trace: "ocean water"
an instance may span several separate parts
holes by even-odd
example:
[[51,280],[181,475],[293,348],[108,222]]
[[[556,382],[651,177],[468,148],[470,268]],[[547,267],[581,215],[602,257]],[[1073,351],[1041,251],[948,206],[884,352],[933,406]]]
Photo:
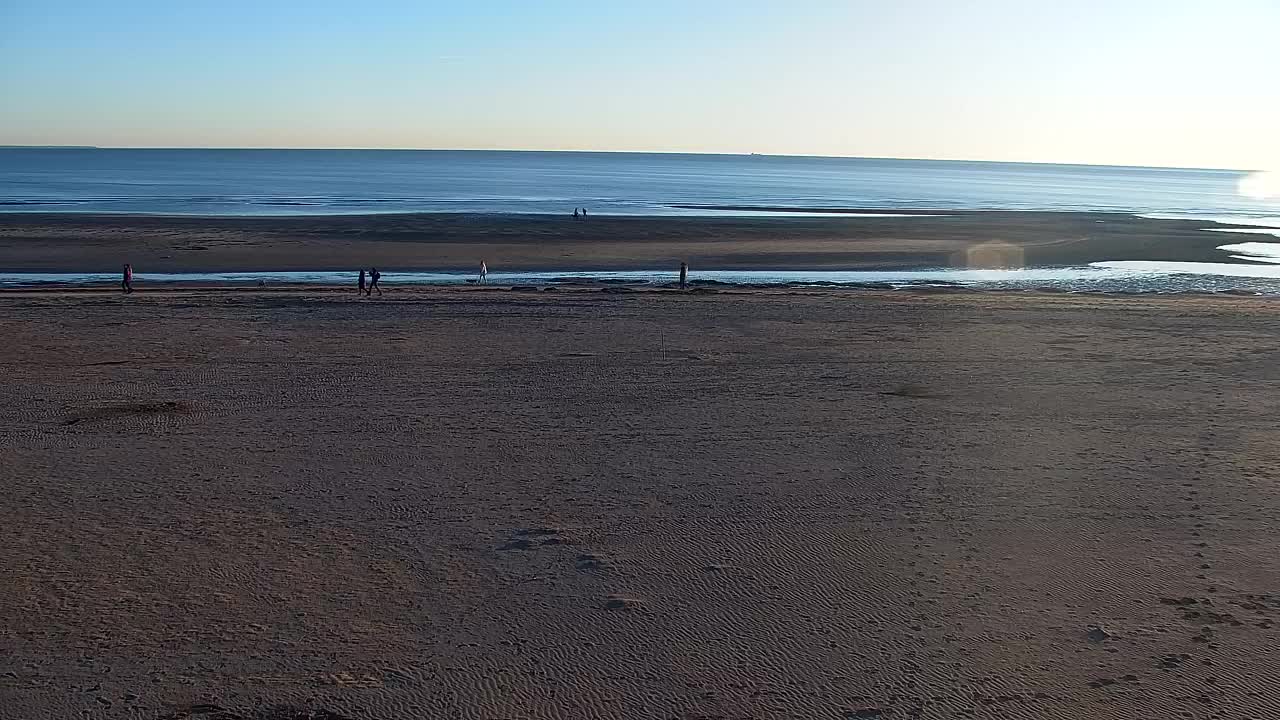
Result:
[[86,149],[0,148],[0,211],[89,212],[207,215],[278,215],[418,212],[565,213],[582,206],[597,214],[704,214],[747,211],[712,210],[712,206],[883,209],[970,209],[1107,211],[1250,220],[1280,217],[1280,199],[1255,199],[1240,193],[1240,181],[1248,175],[1240,171],[916,160],[667,154],[474,151],[313,150]]

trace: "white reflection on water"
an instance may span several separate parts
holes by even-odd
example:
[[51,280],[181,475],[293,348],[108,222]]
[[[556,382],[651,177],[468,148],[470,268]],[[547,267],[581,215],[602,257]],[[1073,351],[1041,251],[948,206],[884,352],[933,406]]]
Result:
[[1237,254],[1232,255],[1233,258],[1251,261],[1273,263],[1280,263],[1280,243],[1262,242],[1247,242],[1220,246],[1216,249]]
[[1219,246],[1216,249],[1232,253],[1231,258],[1266,264],[1255,264],[1199,262],[1149,261],[1109,261],[1092,263],[1090,267],[1164,274],[1186,274],[1244,278],[1280,278],[1280,244],[1265,242],[1246,242]]
[[1105,261],[1092,263],[1091,267],[1105,269],[1168,275],[1181,275],[1185,274],[1217,276],[1223,277],[1280,279],[1280,267],[1273,265],[1253,265],[1230,263],[1157,261]]
[[1204,230],[1214,232],[1236,233],[1249,234],[1272,235],[1280,237],[1280,228],[1204,228]]
[[1256,215],[1230,215],[1179,213],[1143,213],[1136,216],[1142,218],[1160,220],[1186,220],[1217,223],[1221,224],[1253,226],[1280,229],[1280,216]]

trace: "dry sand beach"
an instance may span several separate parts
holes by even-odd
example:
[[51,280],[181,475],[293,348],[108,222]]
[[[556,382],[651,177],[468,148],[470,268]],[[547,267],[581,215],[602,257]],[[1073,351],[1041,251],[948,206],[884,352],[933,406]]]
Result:
[[383,299],[357,300],[349,290],[82,292],[0,292],[0,444],[0,718],[280,719],[519,718],[1272,718],[1280,716],[1280,555],[1274,551],[1280,504],[1275,468],[1280,342],[1275,302],[1253,299],[764,291],[627,293],[462,289],[390,290]]

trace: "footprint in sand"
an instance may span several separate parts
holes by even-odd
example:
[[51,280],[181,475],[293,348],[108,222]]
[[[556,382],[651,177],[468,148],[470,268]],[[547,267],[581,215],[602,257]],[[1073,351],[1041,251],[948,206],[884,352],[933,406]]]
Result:
[[345,671],[323,675],[319,678],[322,683],[344,687],[359,688],[380,688],[384,686],[382,679],[370,674],[357,674]]
[[1215,625],[1224,624],[1238,627],[1244,624],[1231,613],[1220,613],[1208,610],[1193,609],[1185,607],[1182,609],[1183,617],[1186,621],[1197,622]]
[[498,548],[503,551],[522,550],[532,549],[535,545],[573,545],[578,541],[563,529],[550,527],[536,527],[518,530],[508,542]]
[[177,414],[189,412],[189,408],[186,404],[175,401],[156,401],[155,402],[123,403],[98,406],[71,411],[61,424],[67,426],[90,422],[144,416],[154,416],[168,414]]
[[322,709],[308,709],[286,706],[274,706],[243,713],[234,711],[210,704],[189,705],[159,717],[155,720],[353,720],[348,717]]
[[1120,682],[1133,683],[1135,684],[1139,682],[1139,676],[1132,674],[1123,675],[1119,680],[1112,678],[1098,678],[1088,683],[1090,687],[1097,689],[1118,684]]

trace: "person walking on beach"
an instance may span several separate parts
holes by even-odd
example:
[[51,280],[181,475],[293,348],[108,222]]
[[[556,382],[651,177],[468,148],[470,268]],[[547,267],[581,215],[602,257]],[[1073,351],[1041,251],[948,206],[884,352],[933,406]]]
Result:
[[122,278],[122,291],[126,294],[130,294],[133,292],[132,285],[132,281],[133,273],[131,264],[127,263],[123,265]]
[[585,219],[587,216],[587,210],[584,206],[582,209],[582,217]]
[[576,206],[573,212],[573,217],[575,220],[579,219],[579,210]]
[[372,292],[376,289],[381,297],[382,293],[379,284],[380,277],[381,275],[375,266],[369,270],[370,282],[365,296],[371,296]]
[[359,273],[358,286],[358,294],[364,294],[366,287],[366,271],[362,268]]
[[687,285],[688,263],[682,261],[680,266],[679,279],[679,284],[681,289],[686,289]]
[[485,282],[488,273],[486,264],[483,260],[480,265],[479,276],[479,283],[482,284]]

